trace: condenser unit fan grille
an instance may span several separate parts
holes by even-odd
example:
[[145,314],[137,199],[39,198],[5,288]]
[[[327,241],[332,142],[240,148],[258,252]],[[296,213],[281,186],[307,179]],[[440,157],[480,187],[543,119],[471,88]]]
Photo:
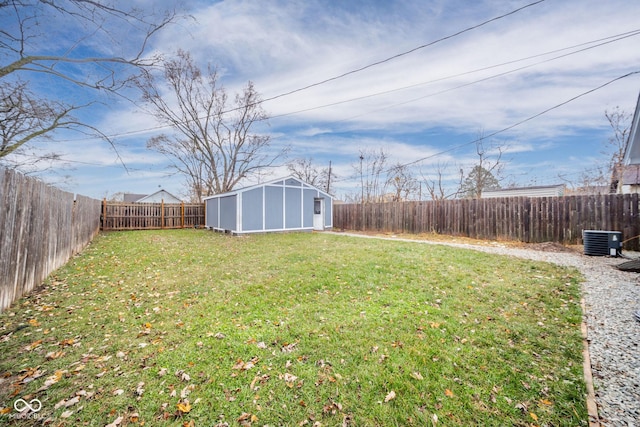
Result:
[[585,255],[598,256],[618,256],[621,254],[622,244],[622,233],[617,231],[585,230],[583,231],[584,253]]

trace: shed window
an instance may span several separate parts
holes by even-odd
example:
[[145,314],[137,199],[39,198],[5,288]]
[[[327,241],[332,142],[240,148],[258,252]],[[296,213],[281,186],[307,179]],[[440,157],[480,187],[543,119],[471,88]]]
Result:
[[315,199],[314,202],[314,214],[320,214],[322,213],[321,208],[321,200],[319,199]]

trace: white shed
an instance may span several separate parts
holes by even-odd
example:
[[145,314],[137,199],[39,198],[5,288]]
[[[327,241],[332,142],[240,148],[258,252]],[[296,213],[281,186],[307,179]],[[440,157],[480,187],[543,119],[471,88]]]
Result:
[[205,227],[211,229],[239,234],[262,232],[323,230],[332,228],[333,210],[333,197],[327,193],[297,178],[291,176],[205,198]]

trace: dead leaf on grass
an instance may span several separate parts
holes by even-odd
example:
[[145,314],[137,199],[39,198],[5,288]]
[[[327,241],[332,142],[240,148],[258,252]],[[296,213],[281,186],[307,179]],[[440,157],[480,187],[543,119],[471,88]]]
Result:
[[294,342],[294,343],[285,344],[281,349],[282,352],[288,353],[292,352],[296,349],[298,342]]
[[419,371],[415,371],[411,373],[411,377],[417,380],[423,380],[424,378]]
[[251,426],[252,424],[253,423],[258,421],[258,417],[256,415],[248,413],[242,413],[240,417],[236,420],[239,422],[241,426]]
[[188,400],[186,400],[179,402],[177,405],[178,411],[182,414],[190,412],[192,408],[191,405]]
[[294,386],[295,381],[299,380],[298,379],[298,377],[294,375],[287,373],[285,373],[283,377],[285,382],[290,388]]
[[177,377],[182,381],[186,382],[190,381],[190,376],[183,370],[179,370],[175,372],[176,377]]
[[43,340],[41,339],[36,341],[35,341],[30,344],[29,345],[24,347],[24,350],[27,351],[31,351],[38,347],[42,344]]
[[139,382],[137,385],[136,391],[135,392],[137,396],[141,397],[144,393],[144,388],[143,388],[145,384],[144,382]]
[[65,371],[59,371],[61,370],[57,371],[52,375],[46,378],[45,382],[41,388],[37,391],[43,391],[47,389],[51,386],[59,381],[62,377]]
[[105,425],[105,427],[115,427],[119,426],[122,422],[124,418],[125,417],[120,416],[116,418],[112,423]]
[[256,383],[264,384],[270,379],[270,375],[265,374],[261,375],[255,376],[250,385],[250,389],[255,391],[259,388],[257,386],[256,388]]
[[52,360],[57,359],[63,356],[64,356],[65,352],[61,350],[54,352],[54,351],[46,353],[45,358],[48,360]]
[[192,391],[195,389],[195,386],[192,384],[183,388],[180,394],[181,399],[185,399],[190,393]]
[[233,371],[234,370],[249,370],[255,367],[258,362],[260,359],[257,357],[253,357],[252,359],[246,362],[245,362],[241,359],[237,359],[236,363],[232,366]]
[[67,408],[76,404],[80,401],[80,397],[79,396],[75,396],[75,397],[66,401],[65,400],[64,406],[67,407]]
[[385,403],[387,403],[392,400],[396,398],[396,394],[395,391],[391,390],[387,395],[384,400]]

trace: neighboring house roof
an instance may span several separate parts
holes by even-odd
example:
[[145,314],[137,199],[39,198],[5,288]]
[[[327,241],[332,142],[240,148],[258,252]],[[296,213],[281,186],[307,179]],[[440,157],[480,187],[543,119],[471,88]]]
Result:
[[624,157],[623,161],[624,165],[631,165],[640,164],[640,93],[639,95],[635,110],[628,139],[626,144]]
[[624,167],[621,185],[640,185],[640,164],[632,164]]
[[124,194],[124,201],[130,203],[158,203],[162,202],[167,203],[179,203],[182,201],[172,194],[165,190],[161,189],[149,195],[137,194]]
[[279,183],[284,182],[288,184],[289,182],[296,181],[305,186],[312,188],[319,191],[328,196],[333,200],[333,196],[332,196],[325,191],[311,185],[299,178],[298,178],[291,175],[283,178],[280,178],[265,182],[241,188],[224,193],[222,193],[206,197],[202,200],[205,200],[237,194],[254,189],[260,187]]
[[123,196],[123,202],[128,203],[132,203],[144,197],[146,197],[146,194],[125,193]]
[[610,186],[606,185],[594,185],[590,186],[584,186],[571,189],[566,189],[564,196],[565,195],[569,196],[572,195],[583,195],[606,194],[610,194],[611,190]]
[[481,192],[481,198],[517,197],[519,196],[530,197],[545,197],[564,196],[565,184],[557,184],[559,185],[541,186],[536,186],[513,188],[485,191]]

